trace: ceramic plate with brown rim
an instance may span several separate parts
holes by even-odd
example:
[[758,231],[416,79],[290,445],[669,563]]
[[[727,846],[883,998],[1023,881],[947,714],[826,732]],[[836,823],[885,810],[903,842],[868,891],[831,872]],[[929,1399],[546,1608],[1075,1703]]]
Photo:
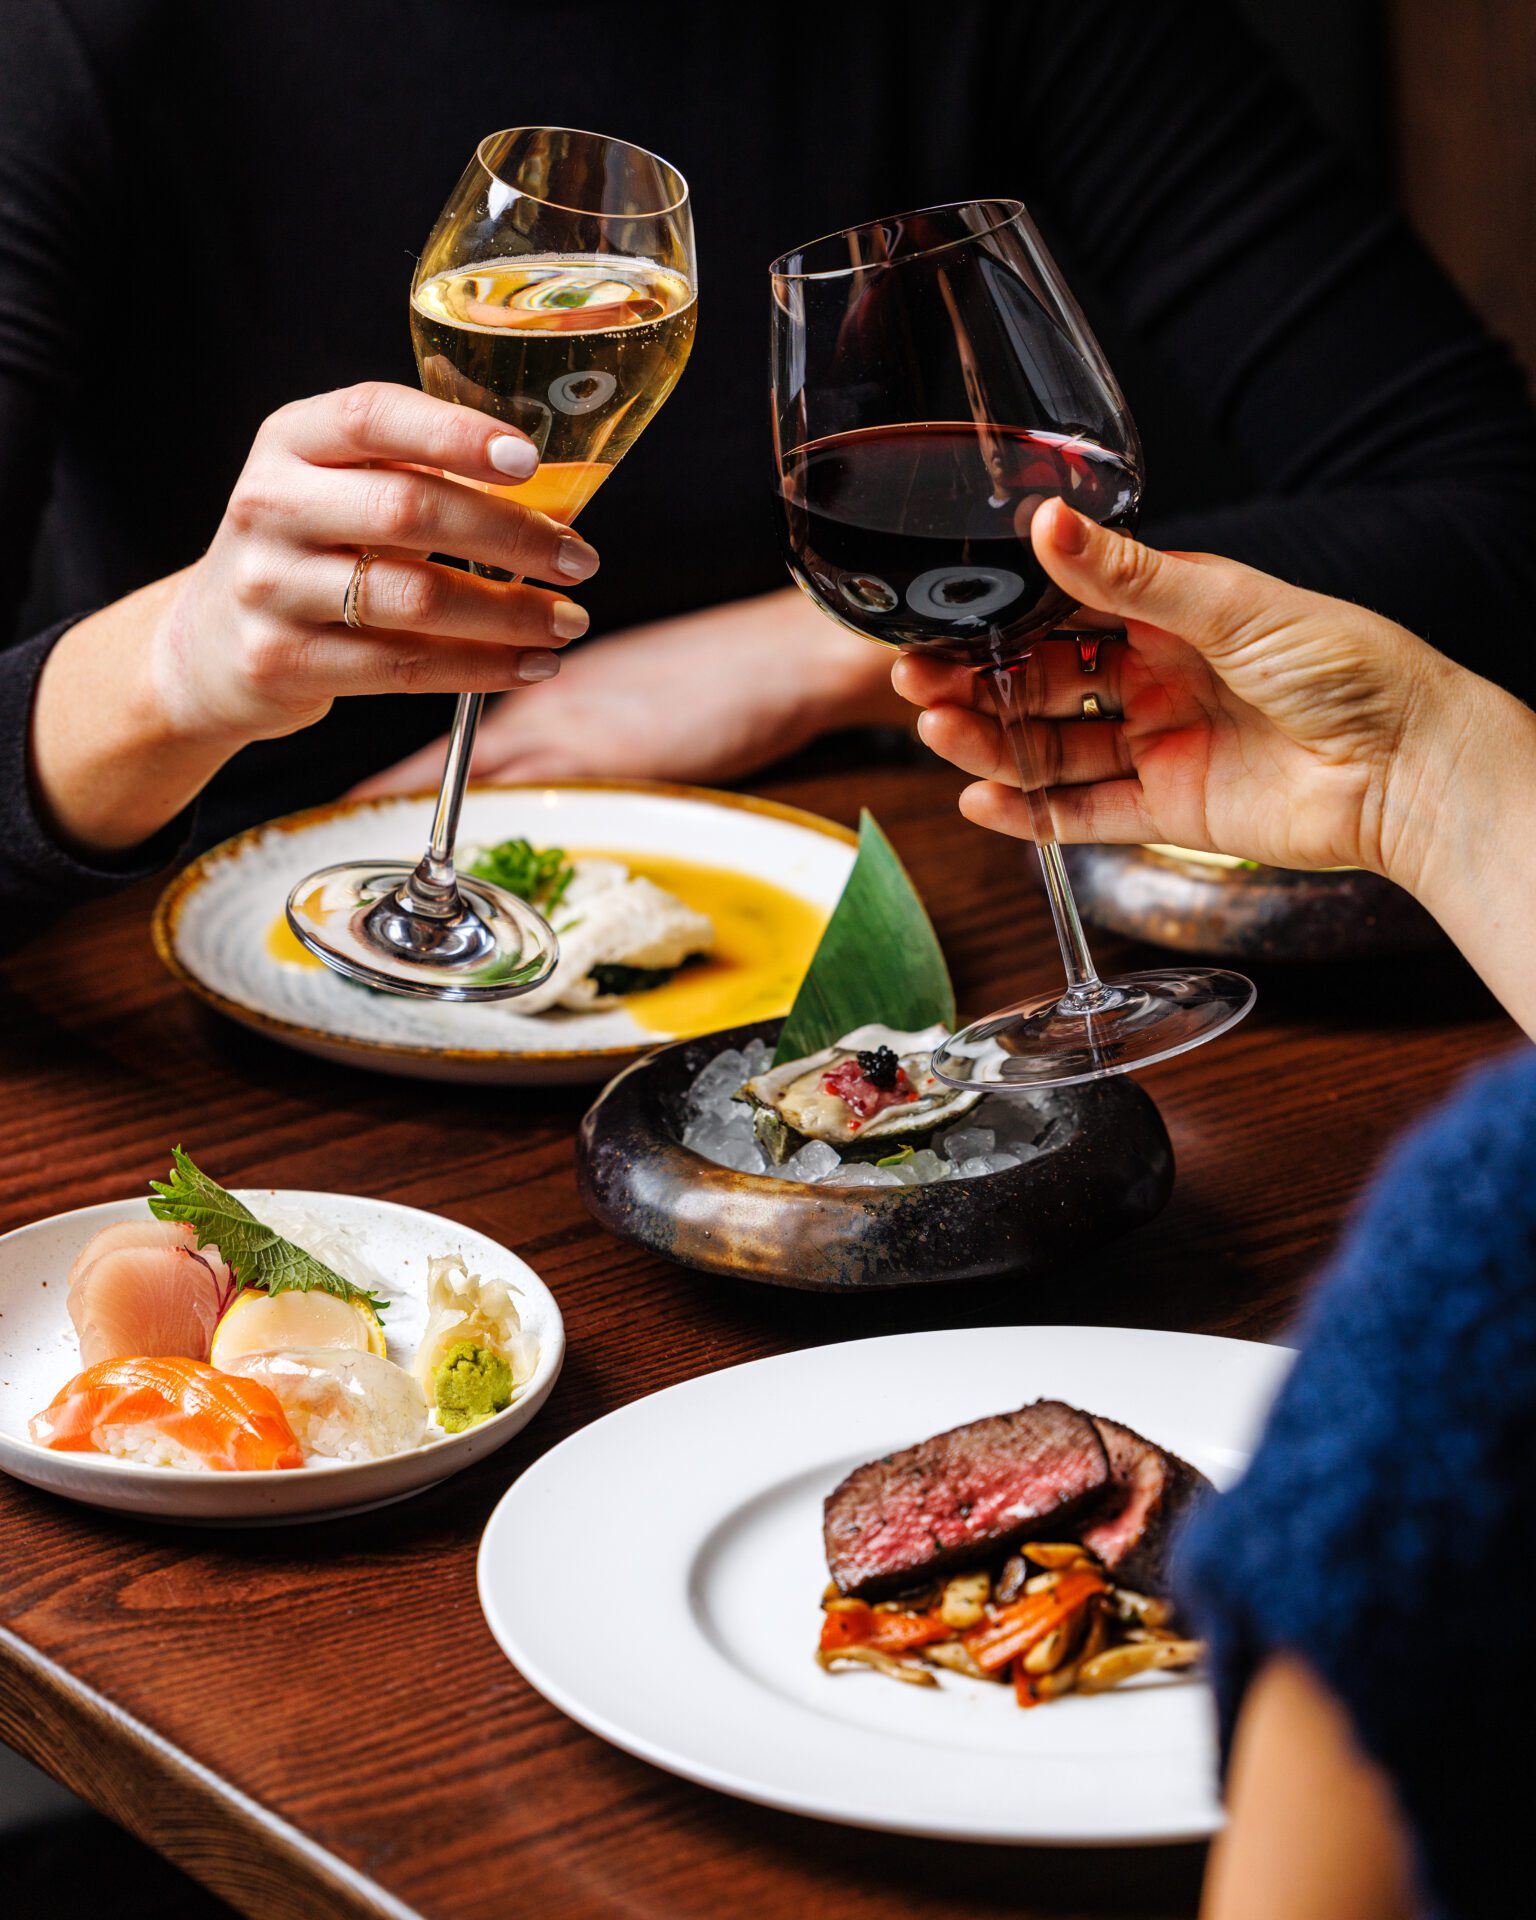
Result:
[[538,848],[616,860],[708,916],[716,930],[713,953],[680,969],[668,982],[599,1009],[528,1014],[516,1003],[448,1004],[387,996],[347,983],[304,953],[287,929],[283,911],[290,886],[315,868],[360,857],[415,858],[428,834],[432,795],[346,801],[297,813],[236,836],[193,861],[164,891],[154,917],[154,938],[160,957],[182,985],[228,1018],[326,1060],[419,1078],[521,1084],[601,1081],[654,1045],[785,1013],[853,863],[856,842],[849,830],[808,812],[747,796],[660,784],[595,781],[472,787],[465,802],[460,844],[469,849],[522,837]]

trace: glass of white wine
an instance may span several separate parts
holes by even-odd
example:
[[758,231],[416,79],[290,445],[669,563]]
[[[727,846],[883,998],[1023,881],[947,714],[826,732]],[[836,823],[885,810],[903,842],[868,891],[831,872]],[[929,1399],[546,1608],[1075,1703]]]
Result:
[[[421,384],[430,394],[492,414],[530,436],[542,463],[528,482],[485,489],[571,524],[669,395],[689,358],[696,321],[696,277],[687,182],[667,161],[628,143],[580,130],[534,126],[503,131],[484,139],[426,242],[412,283],[410,319]],[[459,697],[427,849],[417,864],[377,859],[327,867],[297,883],[287,901],[288,922],[302,943],[333,969],[365,985],[403,995],[455,1001],[509,998],[545,981],[559,956],[556,935],[530,904],[487,882],[457,874],[454,845],[484,695]],[[486,578],[510,578],[490,568],[475,566]]]

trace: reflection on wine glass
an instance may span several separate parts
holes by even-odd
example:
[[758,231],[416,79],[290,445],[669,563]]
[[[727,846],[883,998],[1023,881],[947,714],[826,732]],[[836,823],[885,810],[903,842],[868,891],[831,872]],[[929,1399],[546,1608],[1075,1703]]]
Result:
[[1254,1001],[1252,983],[1229,971],[1176,966],[1105,982],[1096,973],[1076,909],[1025,718],[1040,711],[1036,645],[1077,609],[1036,562],[1029,525],[1043,501],[1058,496],[1106,527],[1134,528],[1141,498],[1142,456],[1134,425],[1105,359],[1020,202],[994,199],[933,208],[849,229],[781,257],[771,273],[775,459],[791,574],[824,611],[848,628],[897,648],[929,651],[987,673],[1018,766],[1067,976],[1067,991],[1037,996],[963,1030],[934,1055],[935,1072],[955,1086],[1068,1084],[1146,1065],[1207,1041],[1240,1019]]
[[[412,282],[410,319],[421,384],[430,394],[492,414],[528,434],[542,462],[527,483],[483,488],[571,524],[669,395],[690,356],[696,319],[694,243],[687,185],[666,161],[627,143],[572,129],[538,127],[509,130],[484,139],[427,241]],[[427,850],[416,865],[385,860],[345,863],[308,876],[289,894],[288,919],[299,940],[336,971],[372,987],[405,995],[450,1000],[492,1000],[523,993],[548,977],[559,953],[554,932],[532,906],[488,882],[460,877],[453,861],[457,829],[483,695],[466,693],[457,704]],[[475,566],[487,578],[510,579],[493,568]]]

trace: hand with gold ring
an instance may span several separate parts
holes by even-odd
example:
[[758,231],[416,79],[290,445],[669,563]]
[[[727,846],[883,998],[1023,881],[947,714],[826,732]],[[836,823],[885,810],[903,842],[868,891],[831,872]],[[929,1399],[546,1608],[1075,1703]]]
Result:
[[[1417,888],[1439,834],[1425,796],[1450,778],[1474,737],[1496,766],[1536,763],[1536,724],[1524,708],[1388,620],[1212,555],[1165,554],[1100,528],[1057,500],[1034,516],[1030,536],[1044,571],[1087,610],[1081,619],[1125,629],[1101,639],[1092,676],[1085,676],[1077,639],[1055,635],[1037,647],[1025,675],[1028,721],[1062,841],[1174,842],[1284,867],[1362,866]],[[923,709],[919,734],[934,750],[979,780],[960,796],[966,816],[1002,832],[1029,837],[1029,815],[984,676],[913,652],[896,662],[896,690]]]
[[[61,837],[94,852],[136,844],[173,816],[230,755],[250,741],[291,733],[318,720],[338,697],[393,692],[498,692],[549,678],[559,670],[558,648],[587,630],[588,616],[566,593],[598,568],[596,551],[568,527],[504,495],[538,468],[535,445],[494,417],[402,386],[370,383],[286,405],[262,424],[208,550],[192,566],[95,614],[64,633],[43,668],[35,709],[32,774],[39,799]],[[453,554],[521,580],[484,578],[432,560],[433,553]]]

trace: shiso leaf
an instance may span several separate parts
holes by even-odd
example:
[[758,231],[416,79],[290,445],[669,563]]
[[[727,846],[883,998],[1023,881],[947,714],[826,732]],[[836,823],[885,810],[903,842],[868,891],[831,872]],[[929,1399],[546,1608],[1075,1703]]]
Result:
[[190,1225],[200,1246],[214,1244],[234,1273],[237,1293],[254,1288],[268,1292],[321,1290],[381,1314],[388,1302],[359,1288],[261,1222],[240,1201],[201,1171],[179,1145],[173,1151],[173,1167],[168,1182],[151,1181],[150,1211],[156,1219]]
[[782,1029],[772,1064],[776,1066],[814,1054],[855,1029],[875,1021],[904,1032],[940,1023],[952,1030],[956,1022],[956,1003],[947,965],[927,912],[895,850],[867,809],[861,812],[858,856]]

